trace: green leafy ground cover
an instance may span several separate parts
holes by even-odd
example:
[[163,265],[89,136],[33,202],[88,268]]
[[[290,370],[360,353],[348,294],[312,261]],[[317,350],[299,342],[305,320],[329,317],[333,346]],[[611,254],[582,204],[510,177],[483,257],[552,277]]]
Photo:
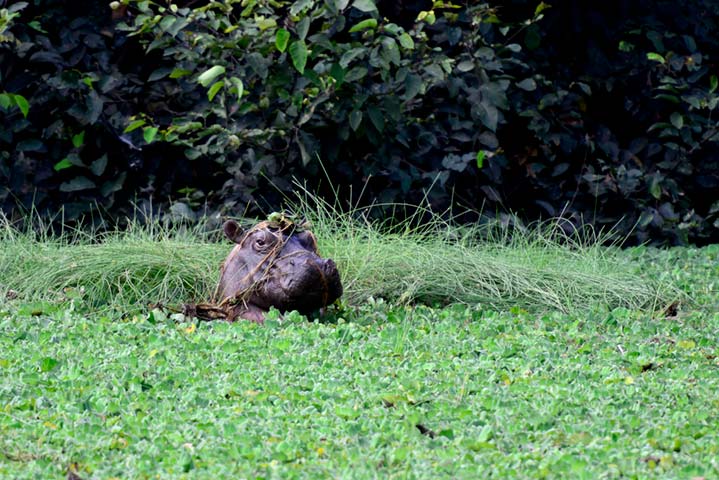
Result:
[[370,300],[321,324],[292,315],[268,321],[268,325],[178,322],[155,311],[118,320],[82,308],[81,301],[5,301],[0,311],[0,478],[61,478],[73,462],[82,478],[487,478],[682,478],[719,476],[719,434],[719,318],[715,284],[719,276],[719,247],[662,251],[636,249],[626,254],[651,274],[668,273],[672,282],[697,300],[674,317],[621,308],[587,307],[583,313],[531,313],[517,308],[501,313],[482,306],[400,307]]

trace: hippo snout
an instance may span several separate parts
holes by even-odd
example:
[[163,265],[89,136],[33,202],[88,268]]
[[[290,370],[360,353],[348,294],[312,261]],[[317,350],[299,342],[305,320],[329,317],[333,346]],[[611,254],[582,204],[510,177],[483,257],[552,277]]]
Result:
[[295,309],[303,313],[318,309],[331,304],[342,295],[342,289],[339,272],[334,261],[330,259],[324,259],[314,255],[302,255],[294,258],[285,265],[280,265],[278,274],[280,279],[279,286],[282,292],[266,292],[285,297],[285,302],[288,309]]

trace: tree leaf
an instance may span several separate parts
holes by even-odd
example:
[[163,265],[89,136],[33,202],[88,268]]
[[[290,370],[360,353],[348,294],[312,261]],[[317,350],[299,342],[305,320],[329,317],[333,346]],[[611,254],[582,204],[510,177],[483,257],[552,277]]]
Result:
[[7,9],[8,13],[12,13],[17,12],[27,7],[28,3],[29,2],[15,2],[11,5],[9,5]]
[[375,29],[378,23],[376,19],[372,18],[361,21],[350,28],[349,32],[352,33],[360,31],[367,29]]
[[408,100],[413,98],[421,92],[423,83],[421,76],[414,74],[408,74],[404,82],[405,91],[403,99]]
[[225,83],[225,82],[221,80],[217,82],[216,82],[212,85],[208,91],[208,97],[209,101],[212,101],[218,92],[224,87]]
[[552,5],[547,4],[542,1],[535,9],[534,15],[535,17],[539,15],[545,10],[552,7],[550,6]]
[[275,38],[275,45],[278,51],[285,52],[290,38],[290,32],[283,28],[277,30]]
[[14,102],[18,107],[22,113],[25,118],[27,118],[29,111],[29,104],[27,100],[22,95],[14,94],[13,93],[12,98]]
[[370,106],[368,109],[368,113],[370,120],[377,130],[381,133],[384,131],[385,123],[384,116],[382,112],[378,107],[374,106]]
[[401,61],[401,55],[397,43],[394,38],[388,37],[382,38],[382,54],[388,62],[394,63],[395,65],[399,65]]
[[143,137],[146,143],[150,144],[151,143],[152,143],[159,129],[158,127],[146,127],[144,128],[143,129]]
[[367,53],[368,49],[364,47],[360,47],[351,49],[344,53],[340,59],[339,63],[342,68],[347,68],[353,60]]
[[412,50],[415,46],[414,41],[411,36],[407,33],[405,32],[406,33],[402,33],[399,37],[399,42],[402,47],[408,50]]
[[536,81],[535,80],[531,78],[527,78],[517,83],[517,87],[521,89],[529,92],[534,91],[537,87]]
[[46,151],[45,145],[38,139],[27,139],[19,142],[16,146],[16,150],[25,152],[29,151],[36,152]]
[[345,9],[349,3],[349,0],[333,0],[335,8],[339,11],[341,11]]
[[61,170],[69,168],[73,166],[73,164],[68,158],[64,158],[53,166],[54,171],[61,171]]
[[82,147],[84,143],[84,138],[85,132],[84,130],[81,132],[73,136],[72,139],[73,147],[78,148]]
[[337,88],[344,82],[345,76],[345,70],[338,63],[334,63],[330,69],[330,75],[335,79],[337,83]]
[[649,185],[649,192],[655,199],[659,199],[661,196],[662,191],[658,176],[654,175],[651,179]]
[[84,190],[94,188],[96,184],[91,180],[83,176],[79,176],[69,181],[62,183],[59,188],[61,192],[71,192]]
[[185,76],[189,75],[193,72],[192,71],[184,69],[178,68],[174,68],[171,73],[170,72],[169,78],[174,79],[181,78]]
[[304,10],[310,7],[314,2],[314,0],[296,0],[290,8],[290,15],[296,16]]
[[712,93],[717,90],[717,88],[719,85],[719,80],[717,76],[718,75],[712,75],[710,78],[710,88],[709,92]]
[[650,52],[646,54],[647,59],[652,61],[656,61],[663,64],[666,62],[663,56],[657,53],[653,52]]
[[128,125],[123,132],[124,133],[128,133],[146,124],[146,121],[142,119],[137,119],[139,120],[135,120]]
[[369,71],[364,67],[356,67],[347,72],[345,76],[345,82],[355,82],[360,79],[365,77]]
[[362,111],[356,110],[352,111],[349,116],[349,121],[351,128],[355,131],[359,128],[363,115]]
[[477,152],[476,158],[476,162],[478,169],[482,169],[486,155],[486,151],[481,150]]
[[308,33],[310,24],[310,16],[306,16],[300,20],[296,25],[295,31],[299,39],[304,41]]
[[107,153],[100,157],[94,161],[92,163],[90,167],[91,172],[95,175],[99,176],[103,174],[106,168],[108,161]]
[[683,117],[679,112],[675,112],[670,116],[670,120],[672,124],[676,129],[680,129],[683,127],[684,123]]
[[225,66],[215,65],[198,76],[197,81],[204,87],[209,87],[212,82],[219,76],[225,73]]
[[153,71],[148,78],[148,81],[151,82],[159,80],[166,77],[167,75],[175,71],[165,67],[161,68],[160,68]]
[[289,47],[289,53],[292,60],[294,66],[299,73],[303,74],[307,63],[308,51],[304,41],[299,40],[292,43]]
[[8,109],[14,102],[12,100],[10,95],[6,93],[0,93],[0,108],[4,109]]
[[106,197],[112,193],[121,189],[123,185],[126,178],[126,172],[122,172],[115,178],[107,181],[103,183],[100,189],[100,192],[103,197]]
[[499,113],[497,107],[488,103],[484,103],[477,106],[478,115],[479,119],[487,128],[493,132],[496,132],[497,127],[498,123]]
[[373,0],[355,0],[352,6],[357,9],[363,12],[372,12],[378,10]]
[[241,101],[244,90],[244,86],[242,80],[237,77],[231,77],[230,82],[232,86],[231,88],[231,92],[237,95],[238,101],[239,102]]

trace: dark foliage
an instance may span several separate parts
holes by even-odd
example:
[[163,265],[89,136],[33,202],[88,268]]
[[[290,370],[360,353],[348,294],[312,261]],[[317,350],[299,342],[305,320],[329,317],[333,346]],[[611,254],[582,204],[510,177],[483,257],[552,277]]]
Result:
[[574,222],[617,227],[637,241],[680,243],[719,241],[719,129],[713,117],[719,100],[716,59],[719,6],[709,0],[607,2],[506,0],[479,4],[472,2],[338,0],[252,1],[232,3],[185,1],[174,4],[129,0],[110,4],[39,0],[14,3],[0,12],[0,177],[9,188],[0,190],[0,205],[6,212],[30,203],[51,211],[64,204],[69,219],[88,213],[97,204],[118,215],[129,210],[129,200],[152,198],[157,206],[173,201],[172,215],[191,218],[202,206],[229,213],[262,204],[275,209],[294,177],[330,195],[330,182],[364,192],[364,201],[420,202],[426,199],[436,210],[455,205],[489,212],[515,212],[525,219],[562,215]]

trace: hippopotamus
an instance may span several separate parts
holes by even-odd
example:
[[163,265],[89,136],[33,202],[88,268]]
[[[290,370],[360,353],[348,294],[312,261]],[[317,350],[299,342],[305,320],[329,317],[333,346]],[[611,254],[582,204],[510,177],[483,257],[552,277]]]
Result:
[[330,259],[320,258],[315,237],[310,231],[281,216],[279,219],[262,222],[245,231],[235,220],[227,220],[223,226],[224,235],[236,244],[222,265],[220,279],[213,302],[221,314],[209,315],[214,318],[223,317],[230,321],[242,318],[263,324],[265,314],[272,306],[282,311],[296,310],[305,315],[332,304],[342,295],[343,289],[336,264]]

